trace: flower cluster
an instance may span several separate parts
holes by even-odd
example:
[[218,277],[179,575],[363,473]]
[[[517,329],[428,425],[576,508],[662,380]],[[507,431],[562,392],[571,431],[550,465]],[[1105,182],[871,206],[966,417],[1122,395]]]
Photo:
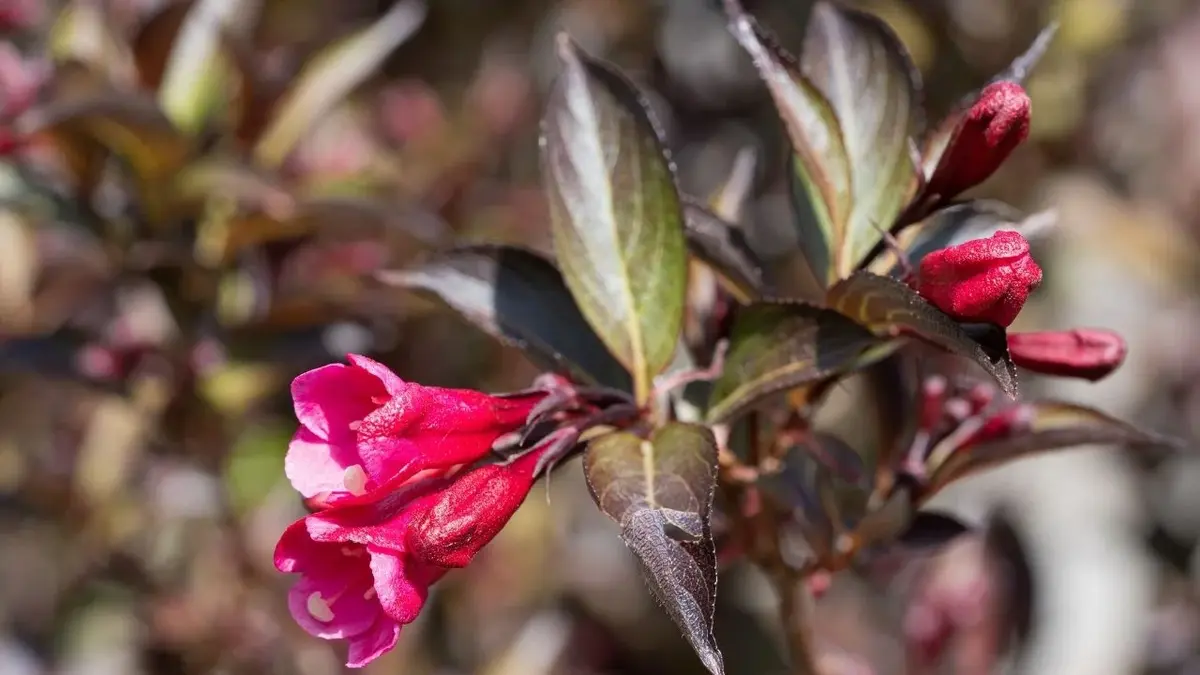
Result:
[[450,569],[464,566],[498,533],[525,499],[545,461],[573,439],[570,428],[552,433],[528,451],[506,461],[474,466],[490,455],[498,441],[521,429],[542,409],[551,392],[538,390],[497,397],[474,391],[428,387],[403,381],[379,362],[351,354],[348,365],[332,364],[304,373],[293,381],[292,394],[300,428],[289,445],[285,465],[286,476],[314,512],[287,527],[275,550],[275,565],[280,571],[301,576],[289,593],[289,608],[297,623],[314,636],[349,642],[348,667],[361,667],[395,645],[402,625],[412,622],[421,610],[430,586]]
[[[909,281],[921,296],[953,318],[963,322],[988,323],[1006,328],[1014,322],[1027,300],[1042,281],[1043,272],[1031,255],[1029,242],[1017,231],[1002,230],[989,237],[934,251],[923,258],[916,274]],[[949,198],[986,179],[1029,134],[1030,100],[1018,83],[1003,81],[987,86],[967,112],[928,183],[926,190],[941,197]],[[1019,366],[1042,374],[1096,380],[1106,377],[1124,361],[1126,345],[1119,335],[1102,329],[1083,328],[1066,331],[1009,334],[1008,347],[1013,361]]]
[[940,375],[929,376],[922,384],[916,431],[903,463],[901,471],[922,486],[938,487],[937,473],[952,456],[984,443],[1001,440],[1029,432],[1033,426],[1036,414],[1033,405],[1012,402],[997,396],[994,386],[984,383],[976,383],[966,386],[956,386]]

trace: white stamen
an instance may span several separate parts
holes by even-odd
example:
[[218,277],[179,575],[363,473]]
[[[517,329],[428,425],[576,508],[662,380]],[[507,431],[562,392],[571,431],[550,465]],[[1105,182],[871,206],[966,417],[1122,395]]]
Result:
[[364,593],[363,598],[367,600],[370,600],[376,597],[376,591],[374,587],[371,587]]
[[356,464],[344,469],[343,482],[345,489],[354,496],[360,496],[367,493],[366,488],[367,476],[362,466]]
[[356,420],[349,423],[348,426],[351,431],[357,432],[360,428],[362,424],[362,420]]
[[344,546],[339,550],[344,556],[353,558],[362,557],[367,552],[361,548],[353,548],[348,546]]
[[327,623],[334,620],[334,614],[329,604],[321,596],[320,592],[315,592],[309,595],[306,605],[307,610],[313,618],[319,621]]

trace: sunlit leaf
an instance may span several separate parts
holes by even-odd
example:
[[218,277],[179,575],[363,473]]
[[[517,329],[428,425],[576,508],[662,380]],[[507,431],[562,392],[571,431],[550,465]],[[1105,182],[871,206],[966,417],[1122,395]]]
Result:
[[772,96],[796,154],[791,166],[817,221],[818,229],[801,228],[800,242],[814,274],[823,282],[836,277],[837,258],[853,208],[853,187],[850,161],[840,125],[830,102],[802,72],[796,59],[785,51],[737,6],[731,19],[731,29],[741,45],[749,54]]
[[706,419],[716,422],[729,419],[751,407],[765,397],[784,390],[819,381],[867,364],[888,354],[887,341],[835,311],[798,303],[764,302],[748,306],[740,310],[731,333],[729,350],[722,375],[714,384]]
[[838,236],[834,259],[838,279],[847,276],[872,249],[900,213],[919,184],[910,143],[920,124],[920,77],[903,46],[885,22],[872,15],[840,7],[829,1],[816,2],[809,23],[800,60],[803,72],[830,103],[840,125],[851,170],[853,209]]
[[1036,454],[1090,444],[1154,446],[1160,449],[1182,448],[1178,440],[1144,430],[1111,417],[1100,411],[1076,404],[1054,401],[1039,401],[1020,404],[1029,408],[1032,416],[1030,429],[1000,440],[988,441],[954,449],[935,447],[930,453],[931,465],[926,468],[929,475],[928,484],[921,497],[926,499],[957,479],[979,471]]
[[864,272],[858,272],[830,287],[827,297],[827,305],[869,328],[879,336],[909,336],[922,339],[947,351],[971,359],[992,376],[1006,393],[1015,398],[1017,393],[1016,367],[1008,356],[1006,345],[1002,339],[993,339],[992,334],[981,334],[980,339],[975,339],[957,322],[926,301],[906,285],[893,279]]
[[687,269],[683,218],[671,162],[664,152],[659,131],[637,89],[617,72],[580,52],[565,36],[559,36],[558,49],[563,68],[550,97],[542,124],[542,168],[549,204],[556,256],[567,284],[588,321],[611,351],[632,373],[637,401],[647,402],[653,377],[670,363],[682,327]]
[[629,388],[629,375],[612,357],[583,318],[553,264],[535,253],[514,247],[481,245],[460,248],[441,255],[417,268],[384,273],[380,279],[390,284],[434,293],[470,322],[503,342],[520,348],[541,365],[555,369],[564,369],[583,379],[625,389]]
[[195,0],[173,0],[157,10],[135,32],[131,45],[140,83],[143,88],[150,90],[157,90],[161,84],[171,52],[185,19],[195,3]]
[[393,50],[411,37],[423,23],[427,8],[423,0],[401,0],[371,26],[330,48],[307,66],[279,106],[277,115],[258,141],[254,151],[255,160],[263,166],[274,167],[281,164],[304,134],[357,86],[374,73]]
[[222,46],[224,31],[243,34],[256,25],[261,0],[197,0],[184,17],[170,49],[157,93],[159,102],[165,114],[181,129],[190,134],[199,132],[222,103],[227,104],[230,74],[229,64]]
[[133,75],[133,59],[127,44],[110,20],[108,15],[101,4],[84,0],[76,0],[65,5],[58,13],[50,30],[47,49],[51,58],[56,62],[77,61],[86,64],[96,72],[102,74],[109,84],[129,82]]
[[683,206],[686,239],[690,252],[714,272],[729,291],[741,302],[750,302],[760,297],[765,287],[763,275],[763,265],[748,244],[742,231],[735,226],[725,221],[708,209],[690,200],[684,200]]
[[[936,169],[941,158],[957,133],[960,124],[966,113],[976,101],[985,85],[962,98],[942,120],[927,133],[922,144],[922,170],[926,178],[931,177]],[[1058,29],[1058,24],[1054,23],[1043,29],[1024,53],[1018,57],[1003,71],[992,78],[987,84],[1003,81],[1012,81],[1019,84],[1024,82],[1029,73],[1046,51]]]
[[796,152],[792,169],[816,217],[820,232],[801,230],[801,241],[815,275],[827,285],[850,274],[881,239],[919,185],[910,140],[920,125],[919,77],[904,48],[886,24],[874,16],[821,1],[814,5],[800,58],[796,60],[750,20],[733,1],[725,3],[731,8],[734,35],[749,53],[772,95]]
[[611,433],[590,442],[585,453],[584,472],[594,499],[603,512],[621,525],[622,538],[641,563],[645,580],[658,600],[667,610],[709,671],[715,675],[724,673],[723,661],[712,632],[717,580],[715,549],[710,527],[711,509],[716,480],[717,448],[711,432],[704,426],[671,422],[644,440],[628,432]]

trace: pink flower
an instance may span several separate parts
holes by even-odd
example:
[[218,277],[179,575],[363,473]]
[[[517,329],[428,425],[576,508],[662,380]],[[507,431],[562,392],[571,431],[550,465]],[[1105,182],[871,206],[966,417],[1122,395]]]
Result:
[[13,44],[6,42],[0,42],[0,118],[11,121],[26,111],[36,102],[39,91],[50,75],[50,67],[45,61],[24,58]]
[[999,231],[989,238],[975,240],[933,252],[922,258],[915,286],[919,294],[944,312],[961,321],[989,322],[1006,328],[1015,320],[1031,292],[1042,281],[1042,271],[1031,256],[1028,242],[1016,231]]
[[422,477],[415,471],[401,472],[405,482],[375,502],[340,504],[303,518],[287,529],[276,547],[275,564],[280,571],[301,574],[301,579],[289,593],[289,608],[298,623],[317,638],[347,640],[349,646],[348,667],[360,667],[393,647],[401,626],[414,620],[422,609],[430,586],[451,568],[465,566],[502,529],[528,495],[546,453],[551,452],[554,444],[546,441],[536,449],[508,464],[493,464],[451,476]]
[[291,383],[295,410],[301,425],[290,444],[285,462],[285,473],[298,492],[327,506],[343,500],[369,501],[368,493],[385,489],[423,469],[445,469],[477,461],[487,455],[498,437],[523,427],[532,409],[546,394],[540,393],[498,397],[471,390],[444,389],[405,382],[384,366],[363,356],[349,355],[350,365],[332,364],[302,374]]
[[1066,331],[1058,331],[1010,334],[1008,338],[1008,349],[1015,364],[1038,373],[1066,377],[1073,377],[1096,381],[1106,377],[1124,362],[1127,351],[1126,343],[1120,335],[1108,330],[1083,328]]
[[945,201],[980,183],[991,175],[1018,145],[1026,139],[1029,133],[1031,102],[1023,88],[1015,82],[1001,81],[987,86],[959,124],[948,146],[940,158],[926,189],[927,194],[936,194]]
[[346,640],[349,646],[347,666],[357,668],[368,663],[395,646],[401,626],[414,620],[423,606],[430,585],[445,571],[412,563],[403,553],[355,544],[317,542],[310,537],[306,527],[306,519],[300,519],[287,529],[278,543],[275,554],[275,565],[282,572],[299,574],[302,578],[289,590],[288,603],[290,612],[299,625],[317,638]]
[[45,16],[45,3],[40,0],[0,0],[0,33],[6,33],[26,30],[34,27],[42,21]]

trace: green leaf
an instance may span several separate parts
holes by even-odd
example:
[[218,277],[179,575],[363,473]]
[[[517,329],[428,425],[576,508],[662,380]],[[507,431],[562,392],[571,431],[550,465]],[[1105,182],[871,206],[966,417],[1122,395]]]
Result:
[[733,35],[748,53],[770,93],[789,137],[795,155],[790,165],[795,177],[794,185],[799,185],[803,191],[800,201],[811,206],[818,229],[800,228],[800,241],[804,254],[817,278],[824,284],[836,278],[837,253],[853,208],[853,191],[850,160],[839,123],[830,102],[801,71],[795,57],[788,53],[736,3],[727,3]]
[[504,343],[520,348],[541,366],[569,372],[578,378],[628,390],[630,385],[629,375],[612,357],[581,315],[559,273],[550,261],[533,252],[509,246],[479,245],[451,250],[415,269],[383,273],[379,277],[386,283],[433,293],[473,324]]
[[709,524],[717,470],[717,446],[707,426],[672,422],[656,430],[648,440],[623,431],[592,440],[585,451],[584,470],[593,498],[604,513],[620,524],[623,540],[639,559],[646,582],[659,602],[664,606],[709,671],[715,675],[724,674],[723,661],[712,632],[717,578],[715,549]]
[[114,25],[112,18],[102,5],[84,0],[76,0],[64,4],[55,16],[47,38],[46,50],[53,61],[57,63],[74,61],[85,64],[97,73],[102,73],[108,82],[120,81],[128,72],[133,60],[127,43],[118,27]]
[[313,124],[325,115],[356,87],[374,73],[393,50],[412,36],[425,20],[426,6],[422,0],[401,0],[371,26],[328,49],[305,67],[296,83],[279,105],[278,113],[259,139],[254,149],[255,162],[266,167],[278,167]]
[[[961,123],[967,112],[976,101],[985,85],[962,98],[941,121],[928,132],[922,141],[921,160],[923,174],[926,179],[930,178],[936,170],[941,158],[957,134]],[[1011,81],[1020,84],[1024,82],[1029,73],[1041,58],[1058,30],[1058,23],[1053,23],[1041,31],[1027,50],[1013,61],[1008,67],[989,81],[988,85],[1002,81]]]
[[[157,92],[159,103],[165,114],[181,129],[191,135],[200,132],[229,100],[230,65],[223,47],[223,31],[245,34],[257,23],[260,0],[242,0],[235,2],[220,0],[196,0],[179,25],[166,60]],[[168,17],[162,21],[169,24],[172,18]]]
[[762,302],[745,307],[739,313],[731,332],[730,347],[722,374],[714,385],[706,418],[711,422],[725,421],[748,409],[765,397],[784,390],[820,381],[868,364],[885,356],[889,351],[887,342],[838,312],[805,304],[781,302]]
[[880,336],[909,336],[919,338],[952,353],[971,359],[991,375],[1009,396],[1016,398],[1017,392],[1016,368],[1009,357],[1004,341],[989,333],[981,335],[981,339],[975,339],[957,322],[926,301],[910,288],[899,281],[865,272],[858,272],[829,288],[826,300],[829,307],[862,324]]
[[683,203],[687,242],[690,252],[714,272],[728,291],[741,302],[747,303],[760,298],[766,286],[762,271],[764,266],[749,245],[740,229],[720,218],[716,213],[693,201],[685,199]]
[[1029,410],[1031,425],[1027,431],[999,440],[985,442],[958,448],[936,447],[929,453],[929,463],[926,468],[929,477],[927,485],[921,496],[922,500],[927,499],[952,482],[973,473],[1037,454],[1089,444],[1110,444],[1135,445],[1168,449],[1179,449],[1183,446],[1178,440],[1141,429],[1089,407],[1058,401],[1039,401],[1024,404]]
[[670,363],[682,327],[687,269],[683,217],[672,165],[663,148],[660,132],[638,90],[617,72],[580,52],[565,36],[559,36],[558,49],[563,69],[552,91],[542,123],[542,172],[549,203],[556,256],[567,284],[584,315],[610,350],[632,373],[637,401],[647,403],[653,377]]
[[813,7],[800,59],[793,57],[745,14],[737,2],[726,1],[734,35],[750,55],[772,95],[796,154],[792,166],[794,178],[812,208],[820,231],[801,230],[801,244],[817,279],[829,285],[851,273],[882,238],[918,186],[911,139],[920,124],[919,77],[902,44],[885,24],[876,17],[821,1]]
[[884,22],[872,15],[839,7],[823,0],[815,4],[807,29],[801,61],[803,72],[828,99],[839,122],[851,170],[853,209],[842,227],[834,249],[836,278],[848,276],[877,244],[910,199],[918,185],[911,141],[921,123],[919,75],[902,44]]

